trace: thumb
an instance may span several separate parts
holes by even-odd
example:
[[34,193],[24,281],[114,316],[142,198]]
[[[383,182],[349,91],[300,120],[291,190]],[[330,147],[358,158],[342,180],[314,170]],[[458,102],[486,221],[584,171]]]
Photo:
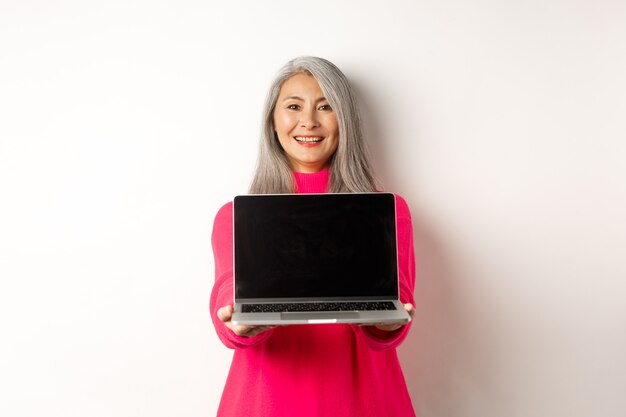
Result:
[[225,322],[230,321],[233,311],[233,307],[229,305],[227,306],[221,307],[217,312],[217,317],[223,322]]

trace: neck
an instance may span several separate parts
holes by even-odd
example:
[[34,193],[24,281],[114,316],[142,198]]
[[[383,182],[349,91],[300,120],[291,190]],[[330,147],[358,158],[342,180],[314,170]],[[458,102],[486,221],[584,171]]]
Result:
[[305,172],[294,172],[294,175],[296,183],[296,192],[301,193],[325,193],[327,190],[330,174],[329,169],[323,169],[323,170],[311,173]]

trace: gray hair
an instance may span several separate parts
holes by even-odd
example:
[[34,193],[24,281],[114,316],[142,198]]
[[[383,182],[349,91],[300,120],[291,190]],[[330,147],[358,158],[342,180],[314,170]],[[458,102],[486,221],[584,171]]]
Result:
[[305,56],[296,58],[288,62],[279,70],[268,92],[263,111],[260,147],[253,179],[249,190],[250,194],[270,194],[291,193],[295,192],[295,180],[286,155],[275,134],[274,121],[274,110],[282,85],[290,78],[299,73],[308,73],[315,78],[337,117],[339,132],[339,143],[336,151],[329,161],[330,169],[330,179],[327,191],[332,193],[345,192],[367,192],[376,191],[377,186],[363,136],[361,120],[354,93],[345,76],[335,65],[327,60],[316,57]]

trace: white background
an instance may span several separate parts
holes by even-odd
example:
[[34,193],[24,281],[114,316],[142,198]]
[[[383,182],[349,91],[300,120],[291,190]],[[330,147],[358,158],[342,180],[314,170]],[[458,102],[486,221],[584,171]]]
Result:
[[219,343],[209,319],[208,301],[214,275],[210,239],[213,217],[221,205],[247,188],[256,156],[261,104],[274,72],[290,58],[307,53],[328,58],[344,70],[365,100],[377,166],[387,189],[404,195],[413,210],[418,268],[418,315],[411,335],[399,351],[418,416],[481,417],[622,417],[626,411],[626,262],[624,258],[626,243],[626,125],[626,3],[620,0],[295,1],[235,2],[126,0],[101,2],[0,0],[0,414],[7,417],[38,416],[214,416],[232,353]]

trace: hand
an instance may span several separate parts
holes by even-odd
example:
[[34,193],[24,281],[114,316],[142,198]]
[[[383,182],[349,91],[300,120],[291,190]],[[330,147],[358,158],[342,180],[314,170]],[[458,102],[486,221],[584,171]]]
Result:
[[272,328],[277,327],[267,325],[263,326],[249,325],[236,325],[232,324],[231,320],[234,309],[232,305],[228,305],[220,308],[217,312],[218,317],[225,325],[228,328],[232,331],[238,336],[249,337],[257,335]]
[[[395,323],[388,323],[386,324],[378,324],[373,326],[377,329],[390,332],[393,331],[400,329],[405,324]],[[410,316],[412,321],[415,314],[415,307],[410,303],[406,303],[408,304],[404,304],[404,307]]]

